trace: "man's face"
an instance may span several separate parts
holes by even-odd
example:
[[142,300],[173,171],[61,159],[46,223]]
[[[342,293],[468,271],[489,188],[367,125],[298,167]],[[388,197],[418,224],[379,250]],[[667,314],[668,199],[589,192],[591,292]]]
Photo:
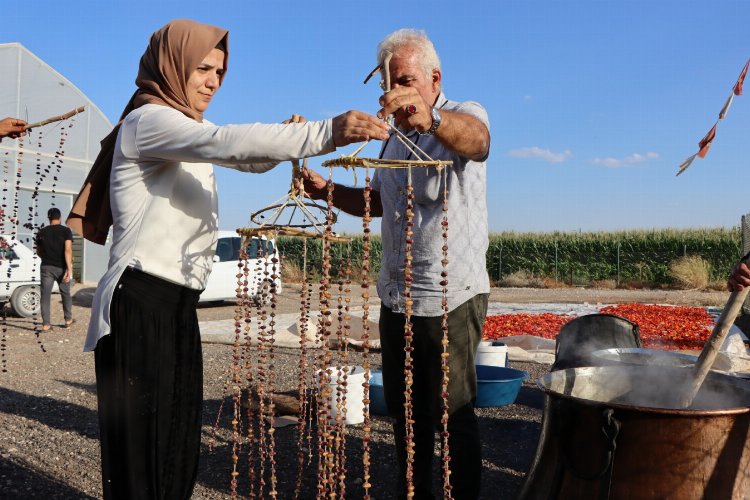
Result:
[[440,92],[440,83],[441,75],[439,70],[433,70],[432,75],[425,75],[422,66],[419,61],[419,51],[410,46],[405,46],[398,49],[393,55],[390,61],[390,65],[391,88],[394,89],[403,86],[410,87],[416,90],[427,103],[434,104]]

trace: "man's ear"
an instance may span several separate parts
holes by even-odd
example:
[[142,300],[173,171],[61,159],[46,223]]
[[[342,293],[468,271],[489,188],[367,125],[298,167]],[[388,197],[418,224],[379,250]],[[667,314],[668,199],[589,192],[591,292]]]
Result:
[[441,86],[442,77],[441,70],[439,69],[433,69],[432,76],[432,86],[433,90],[439,93]]

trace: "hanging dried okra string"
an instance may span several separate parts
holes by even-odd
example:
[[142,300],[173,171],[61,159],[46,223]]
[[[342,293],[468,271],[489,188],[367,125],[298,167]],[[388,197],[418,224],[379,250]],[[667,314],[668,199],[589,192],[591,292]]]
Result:
[[[230,384],[233,380],[235,367],[239,362],[237,354],[233,351],[233,363],[224,371],[224,382],[220,399],[220,403],[215,420],[211,437],[209,439],[208,445],[211,452],[216,443],[216,437],[219,433],[220,421]],[[238,265],[239,272],[237,273],[238,286],[236,290],[237,304],[241,311],[243,322],[246,319],[244,302],[245,303],[247,291],[246,287],[247,279],[247,272],[245,272],[245,278],[243,281],[241,273],[243,269],[247,270],[247,257],[244,251],[240,251]],[[235,309],[235,347],[241,331],[241,324],[237,319],[237,309]]]
[[13,198],[13,203],[12,220],[15,226],[15,230],[11,234],[17,237],[19,222],[19,196],[21,181],[23,173],[24,149],[24,136],[17,138],[18,144],[18,150],[16,158],[16,181]]
[[[68,132],[64,126],[60,132],[60,147],[55,153],[53,161],[50,164],[47,171],[48,175],[52,170],[53,180],[51,187],[53,206],[56,195],[56,189],[63,163],[63,159],[64,153],[63,146],[68,136]],[[72,128],[75,123],[75,119],[71,119],[67,129]]]
[[370,213],[371,209],[370,201],[372,188],[369,167],[365,167],[365,184],[363,192],[364,204],[362,223],[363,231],[362,268],[361,272],[362,304],[362,325],[363,331],[362,335],[364,380],[363,385],[363,412],[364,416],[363,427],[363,481],[364,499],[369,500],[370,496],[369,491],[371,487],[370,478],[370,450],[371,430],[370,409],[369,388],[370,372],[371,368],[369,355],[370,343],[369,318],[370,258],[371,248],[370,227],[371,217]]
[[413,233],[413,221],[414,215],[413,206],[414,194],[411,171],[411,167],[407,167],[407,200],[405,218],[405,256],[404,279],[404,311],[405,315],[404,334],[404,350],[405,354],[404,367],[405,385],[404,398],[405,431],[406,451],[406,474],[407,498],[414,498],[413,467],[415,450],[413,424],[412,386],[413,382],[413,365],[412,354],[413,326],[411,322],[413,300],[411,294],[411,286],[413,279],[412,253]]
[[331,389],[332,372],[331,363],[330,328],[332,324],[330,306],[331,237],[333,233],[333,192],[332,169],[329,169],[329,177],[327,183],[327,202],[326,223],[323,240],[322,267],[322,276],[320,282],[320,320],[319,329],[322,342],[319,366],[318,433],[319,466],[318,483],[318,498],[326,498],[332,490],[334,468],[333,461],[333,435],[330,417],[332,416]]
[[452,487],[450,483],[450,467],[449,432],[448,428],[449,418],[449,394],[448,390],[450,374],[449,369],[449,340],[448,317],[449,312],[448,301],[448,230],[448,178],[447,173],[448,167],[443,167],[442,174],[444,187],[441,225],[443,241],[441,262],[442,266],[441,276],[442,298],[442,338],[441,369],[443,374],[441,391],[442,405],[442,413],[441,422],[442,426],[441,437],[441,453],[443,478],[443,499],[452,499]]
[[333,470],[331,488],[331,495],[335,495],[338,491],[339,481],[343,468],[341,461],[341,452],[342,440],[345,430],[344,422],[345,418],[346,374],[343,351],[343,290],[340,245],[332,245],[332,251],[339,250],[339,255],[335,257],[336,267],[336,304],[337,309],[336,328],[336,355],[334,359],[336,368],[335,381],[336,392],[335,399],[336,416],[333,425],[332,464]]
[[303,246],[302,281],[300,292],[300,317],[299,322],[300,342],[300,353],[298,365],[298,397],[299,411],[297,423],[297,469],[294,496],[295,500],[300,498],[304,468],[305,456],[304,452],[305,436],[307,425],[306,417],[308,405],[307,392],[307,374],[308,370],[307,355],[307,337],[310,305],[308,301],[307,248],[307,238],[302,237]]
[[2,196],[2,201],[0,207],[0,211],[3,215],[0,219],[0,233],[6,234],[6,217],[8,213],[8,198],[9,192],[10,170],[9,150],[4,153],[2,164],[3,163],[2,169],[3,173]]
[[[315,411],[315,405],[313,401],[314,395],[310,388],[315,387],[315,374],[318,368],[317,362],[318,358],[313,354],[307,354],[306,359],[308,368],[305,374],[308,389],[305,395],[305,420],[306,424],[305,437],[308,453],[308,465],[312,463],[314,452],[313,429],[315,425],[316,418]],[[310,312],[312,305],[312,297],[314,286],[311,270],[309,275],[304,278],[307,280],[306,289],[307,312],[308,324],[310,320]],[[319,332],[317,327],[313,333],[313,341],[315,346],[320,346]]]
[[[9,178],[10,166],[8,157],[10,153],[6,151],[3,160],[3,174],[2,203],[0,206],[0,234],[6,234],[4,214],[7,213],[8,204]],[[3,374],[7,372],[7,317],[7,305],[2,305],[2,332],[0,336],[0,369]],[[8,267],[6,276],[2,277],[4,284],[0,285],[5,287],[5,295],[8,296],[10,291],[10,279],[11,267]],[[2,239],[0,242],[0,252],[10,255],[11,249],[6,240]]]
[[[44,177],[42,173],[41,161],[42,161],[42,134],[38,132],[36,141],[37,149],[35,153],[35,182],[29,202],[27,223],[23,227],[32,233],[32,237],[31,242],[32,250],[36,256],[38,251],[36,239],[37,233],[40,228],[37,222],[38,214],[38,198],[39,188]],[[34,328],[37,339],[41,339],[42,326],[41,311],[39,309],[33,313],[33,320]],[[37,259],[32,260],[32,275],[40,275],[41,269],[37,270]],[[34,141],[30,130],[28,142],[30,147]]]
[[[276,284],[279,277],[279,260],[275,252],[270,252],[271,269],[270,282],[268,279],[268,274],[266,272],[266,283],[268,284],[270,296],[270,317],[268,333],[269,352],[268,395],[268,412],[267,416],[268,420],[269,445],[268,449],[270,465],[270,474],[271,488],[269,495],[274,499],[278,496],[277,487],[276,464],[275,437],[275,428],[273,424],[275,413],[275,404],[273,399],[275,388],[275,377],[276,373],[275,364],[275,333],[277,301],[277,293]],[[260,239],[262,245],[270,245],[270,241]],[[266,261],[270,250],[266,249]]]
[[336,448],[337,452],[336,465],[336,471],[338,482],[338,496],[345,499],[346,491],[345,481],[347,472],[346,463],[346,442],[347,430],[346,426],[347,410],[348,377],[353,368],[349,363],[349,339],[350,333],[351,269],[351,241],[347,241],[345,246],[346,256],[341,266],[342,259],[338,259],[339,265],[337,270],[338,276],[338,292],[337,303],[338,311],[337,334],[337,344],[339,356],[337,375],[337,407],[336,430]]
[[243,342],[243,370],[245,375],[244,388],[245,392],[246,412],[247,451],[249,495],[252,499],[255,495],[257,452],[258,448],[255,425],[256,413],[253,396],[254,368],[253,358],[255,351],[253,347],[252,331],[253,313],[253,299],[250,295],[251,285],[249,278],[250,270],[247,250],[253,237],[247,238],[243,237],[241,241],[240,262],[242,278],[242,315],[244,337]]
[[231,377],[233,406],[232,429],[232,467],[230,485],[231,498],[237,498],[238,490],[238,464],[242,438],[241,434],[242,408],[242,346],[241,341],[244,316],[244,299],[246,295],[247,276],[242,271],[243,263],[248,263],[242,251],[238,264],[235,313],[234,318],[235,335],[232,354]]
[[[36,144],[37,148],[35,154],[35,179],[34,186],[31,197],[31,202],[28,208],[29,212],[29,222],[26,229],[33,230],[38,230],[38,225],[36,221],[36,216],[38,216],[38,199],[39,189],[46,175],[42,170],[42,150],[43,146],[41,133],[37,134]],[[29,140],[29,144],[33,143],[33,139],[30,135]],[[48,168],[46,168],[44,172],[48,172]]]
[[[267,419],[268,412],[266,383],[268,376],[268,360],[266,344],[267,314],[265,306],[268,300],[268,292],[266,283],[261,281],[256,289],[258,295],[256,316],[257,322],[257,359],[258,375],[257,379],[258,427],[259,448],[258,453],[259,462],[258,473],[258,496],[264,499],[266,482],[266,464],[268,460],[269,444],[269,435],[266,429],[268,424]],[[268,273],[268,262],[265,258],[265,252],[262,248],[258,253],[258,266],[256,275]]]
[[[46,176],[49,171],[49,166],[45,167],[43,173],[42,164],[42,150],[43,146],[42,141],[42,133],[37,133],[36,145],[37,149],[35,153],[35,179],[34,186],[31,197],[32,202],[29,207],[30,215],[30,222],[35,222],[34,214],[37,203],[37,199],[40,187]],[[31,130],[29,133],[29,143],[31,144],[33,141]],[[59,150],[64,142],[61,137]],[[32,229],[32,226],[27,229]]]
[[[15,230],[12,234],[17,237],[18,231],[18,226],[20,223],[19,206],[19,195],[23,173],[23,167],[25,147],[24,136],[18,138],[18,146],[16,180],[14,195],[13,220],[15,221]],[[34,325],[34,331],[37,343],[42,351],[46,352],[41,337],[41,330],[40,325],[35,316]],[[29,208],[30,212],[29,217],[33,221],[33,208],[30,204]],[[24,227],[33,229],[33,225],[30,222],[23,225]],[[31,271],[36,272],[36,260],[33,264],[34,269]],[[21,244],[19,241],[15,244]]]

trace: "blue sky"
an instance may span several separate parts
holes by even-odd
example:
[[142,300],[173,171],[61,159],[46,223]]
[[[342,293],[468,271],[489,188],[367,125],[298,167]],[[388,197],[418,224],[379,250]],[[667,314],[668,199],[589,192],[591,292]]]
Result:
[[[133,91],[138,62],[151,33],[173,18],[186,17],[221,26],[230,30],[230,63],[225,83],[206,115],[214,123],[278,122],[297,112],[312,120],[328,118],[350,109],[377,112],[378,85],[361,81],[375,64],[375,47],[382,37],[401,26],[427,30],[442,58],[444,90],[449,99],[479,101],[490,115],[492,144],[488,165],[488,199],[491,231],[614,230],[640,228],[733,226],[750,210],[747,182],[750,165],[750,79],[742,96],[736,97],[726,119],[720,123],[710,152],[679,177],[674,177],[680,162],[697,151],[697,143],[714,123],[750,53],[750,1],[549,1],[320,1],[109,1],[39,0],[4,5],[0,42],[20,42],[85,92],[114,123]],[[218,169],[221,228],[230,229],[246,225],[249,214],[281,197],[289,185],[290,167],[288,162],[259,177]],[[360,222],[344,218],[339,230],[357,231]],[[351,174],[337,172],[336,181],[352,182]],[[373,144],[362,155],[375,156],[378,149]],[[351,146],[334,155],[354,151]]]

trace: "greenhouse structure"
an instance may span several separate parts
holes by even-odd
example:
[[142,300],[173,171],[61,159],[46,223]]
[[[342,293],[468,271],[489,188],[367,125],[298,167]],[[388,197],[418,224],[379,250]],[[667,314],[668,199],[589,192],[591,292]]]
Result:
[[[19,43],[0,44],[0,74],[4,75],[0,83],[0,118],[15,117],[35,123],[85,106],[85,110],[69,119],[51,123],[34,129],[23,140],[3,139],[0,143],[0,166],[3,172],[0,199],[0,230],[4,235],[14,237],[29,248],[33,248],[33,238],[36,231],[47,222],[47,210],[54,206],[60,209],[65,219],[79,190],[99,151],[99,141],[111,131],[112,125],[104,114],[71,82]],[[104,246],[95,244],[74,235],[74,278],[80,282],[96,283],[107,268],[109,242]]]

